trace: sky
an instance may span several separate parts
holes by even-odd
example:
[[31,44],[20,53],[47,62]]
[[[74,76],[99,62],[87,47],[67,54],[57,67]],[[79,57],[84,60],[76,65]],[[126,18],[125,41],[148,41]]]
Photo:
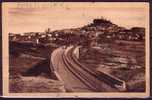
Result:
[[27,32],[43,32],[48,28],[50,28],[53,32],[53,30],[57,30],[71,28],[75,28],[80,27],[92,22],[93,19],[103,17],[110,20],[114,23],[120,26],[128,28],[135,27],[133,26],[145,27],[146,23],[146,17],[148,16],[146,7],[148,7],[148,5],[147,4],[135,3],[128,3],[124,4],[120,3],[85,3],[79,2],[81,3],[7,3],[3,4],[3,22],[4,22],[8,32],[18,33]]

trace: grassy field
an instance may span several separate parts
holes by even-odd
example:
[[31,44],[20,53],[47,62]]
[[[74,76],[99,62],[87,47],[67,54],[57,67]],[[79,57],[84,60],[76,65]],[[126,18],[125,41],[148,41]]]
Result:
[[9,63],[9,91],[12,93],[30,93],[30,92],[34,93],[38,92],[41,93],[56,92],[60,92],[64,91],[63,87],[63,83],[60,82],[60,81],[53,79],[52,75],[51,74],[50,69],[49,67],[51,66],[49,62],[50,62],[49,57],[52,50],[53,52],[54,48],[52,46],[52,48],[48,46],[47,48],[33,47],[26,47],[26,46],[23,48],[19,46],[12,46],[14,47],[10,49],[14,52],[10,52]]
[[124,42],[120,42],[106,43],[100,44],[100,47],[94,47],[89,49],[85,48],[81,48],[80,51],[80,59],[79,57],[80,62],[87,66],[88,67],[94,68],[97,70],[103,71],[115,76],[125,81],[127,85],[127,91],[136,92],[141,92],[145,91],[145,52],[145,48],[144,42],[139,42],[127,41],[126,42],[122,41]]

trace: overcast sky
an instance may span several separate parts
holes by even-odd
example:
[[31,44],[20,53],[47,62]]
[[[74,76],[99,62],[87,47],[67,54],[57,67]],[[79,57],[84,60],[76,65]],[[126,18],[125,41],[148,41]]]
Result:
[[86,25],[89,23],[91,23],[94,18],[99,18],[102,16],[110,20],[114,23],[121,26],[128,28],[135,26],[144,27],[145,27],[145,23],[147,14],[148,11],[143,7],[147,6],[146,4],[140,5],[142,4],[134,4],[134,3],[125,5],[127,4],[117,3],[112,4],[105,3],[107,4],[99,3],[63,3],[65,4],[57,3],[53,4],[51,3],[27,4],[11,3],[13,4],[7,4],[7,7],[4,7],[3,11],[4,11],[6,26],[8,31],[11,32],[15,33],[28,32],[41,32],[45,31],[46,28],[50,28],[52,30],[79,27]]

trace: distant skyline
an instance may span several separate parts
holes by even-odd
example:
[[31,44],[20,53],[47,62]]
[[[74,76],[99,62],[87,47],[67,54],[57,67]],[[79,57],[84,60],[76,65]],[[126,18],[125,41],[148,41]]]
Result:
[[52,29],[50,31],[57,30],[71,28],[75,28],[83,26],[88,24],[92,22],[94,20],[93,19],[102,17],[107,18],[107,19],[112,21],[113,23],[123,27],[129,28],[137,26],[140,27],[145,27],[146,25],[147,9],[144,8],[148,5],[146,3],[140,4],[142,3],[130,3],[126,4],[118,3],[105,3],[107,4],[101,3],[63,3],[65,4],[57,3],[56,4],[50,3],[50,5],[45,3],[35,3],[29,4],[9,3],[3,10],[3,14],[5,15],[4,19],[5,19],[7,30],[9,32],[15,33],[30,32],[43,32],[48,28]]

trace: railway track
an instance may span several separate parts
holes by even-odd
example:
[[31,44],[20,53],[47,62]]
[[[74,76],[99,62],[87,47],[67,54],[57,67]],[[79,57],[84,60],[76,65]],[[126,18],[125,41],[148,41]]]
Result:
[[[67,68],[82,82],[89,88],[93,91],[96,92],[100,92],[105,91],[103,92],[110,91],[114,92],[119,91],[120,91],[120,88],[117,87],[120,87],[122,85],[121,82],[121,80],[117,79],[116,78],[111,76],[107,76],[106,74],[102,73],[102,75],[101,74],[101,72],[96,71],[92,69],[87,68],[87,67],[80,64],[77,60],[73,52],[75,48],[73,47],[71,47],[67,49],[62,56],[64,62]],[[105,76],[103,77],[105,78],[101,77],[101,76]],[[118,81],[120,81],[120,85],[119,83]],[[109,81],[114,81],[112,82]],[[108,82],[108,86],[107,84]]]
[[85,77],[87,76],[83,74],[85,73],[83,73],[79,70],[77,68],[73,67],[73,64],[69,61],[70,60],[66,58],[65,54],[63,54],[63,60],[65,64],[69,71],[70,70],[73,74],[74,75],[83,83],[92,90],[95,91],[97,91],[97,88],[91,85],[94,83],[90,82],[92,81],[88,79],[90,78]]

